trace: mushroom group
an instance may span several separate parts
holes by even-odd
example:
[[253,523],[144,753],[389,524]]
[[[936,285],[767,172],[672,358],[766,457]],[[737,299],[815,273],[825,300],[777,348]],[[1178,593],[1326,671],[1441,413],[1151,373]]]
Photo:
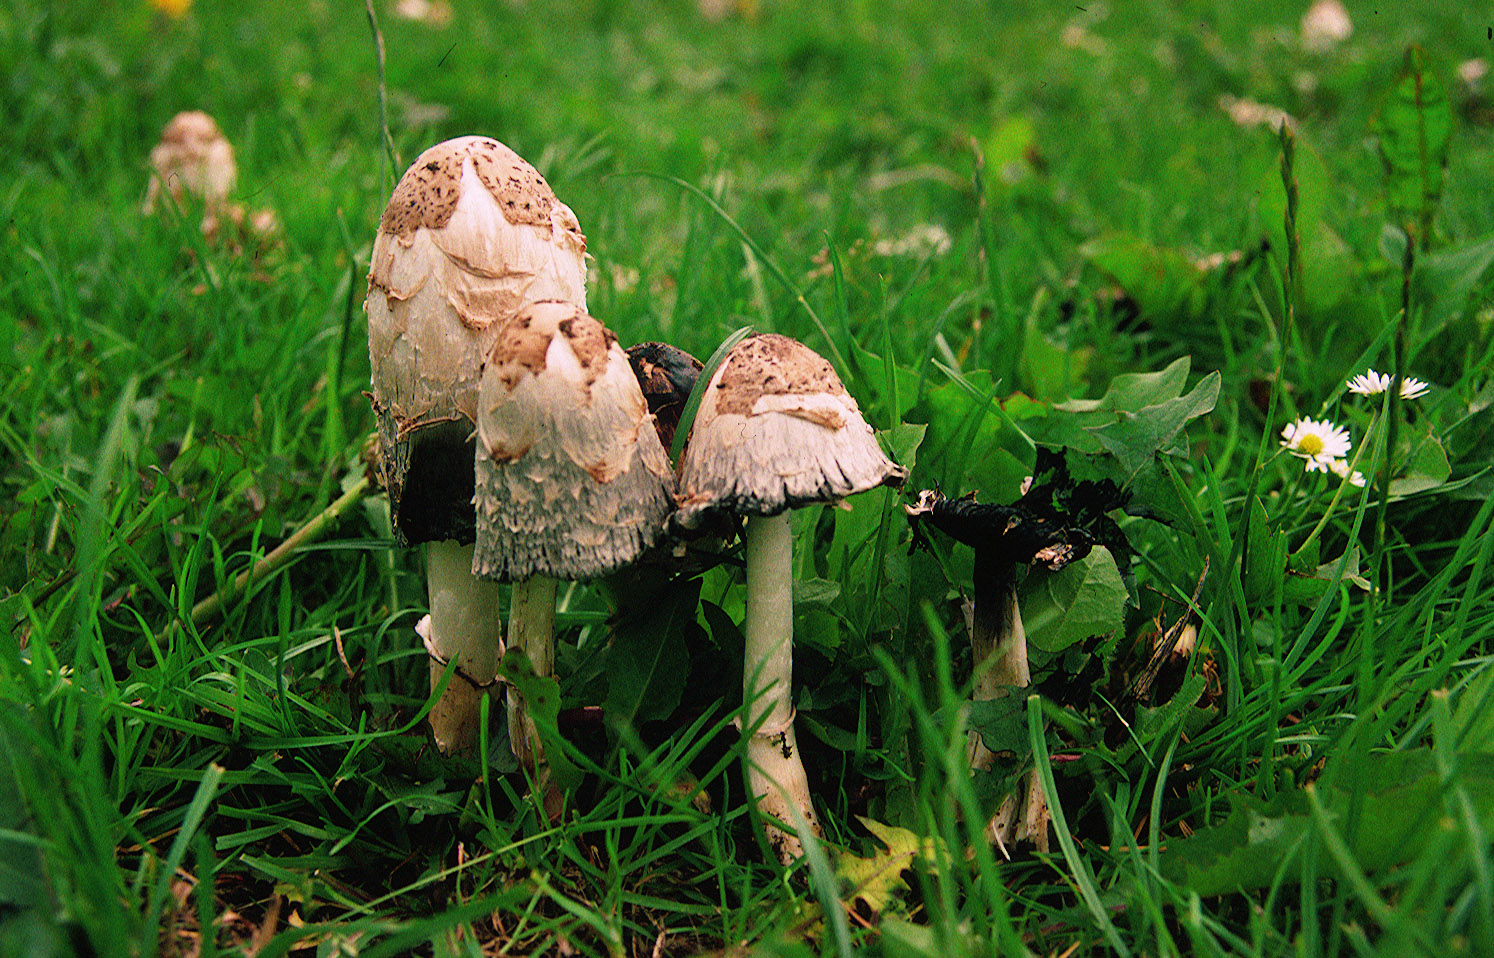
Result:
[[[470,752],[479,742],[481,703],[496,685],[502,649],[498,583],[512,583],[508,648],[522,650],[539,677],[553,671],[556,582],[605,576],[633,562],[658,541],[671,515],[680,529],[696,529],[711,515],[745,516],[746,583],[744,705],[748,789],[776,857],[787,863],[803,854],[799,829],[819,830],[794,732],[791,682],[793,607],[791,510],[902,482],[907,471],[889,460],[830,364],[806,346],[777,334],[751,337],[734,346],[702,388],[700,363],[674,347],[646,342],[625,353],[610,330],[585,312],[585,241],[575,217],[529,164],[490,137],[462,137],[423,152],[401,178],[385,208],[373,249],[367,298],[373,405],[393,528],[402,543],[426,545],[430,612],[417,626],[428,652],[431,689],[447,683],[430,714],[432,733],[443,753]],[[521,696],[509,691],[509,742],[522,764],[544,782],[546,766],[540,739]],[[679,467],[680,500],[666,449],[694,387],[701,396]],[[545,806],[553,812],[554,788],[544,788]]]

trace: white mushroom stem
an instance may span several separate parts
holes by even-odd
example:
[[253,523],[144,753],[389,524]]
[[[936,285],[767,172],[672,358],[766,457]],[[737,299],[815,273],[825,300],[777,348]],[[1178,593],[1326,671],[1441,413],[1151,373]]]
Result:
[[[1018,604],[1015,579],[1008,578],[1000,583],[995,600],[978,597],[970,626],[973,658],[977,674],[973,697],[976,701],[991,700],[1008,693],[1008,687],[1026,688],[1031,684],[1026,638]],[[1028,772],[1019,791],[1006,798],[986,826],[987,838],[1009,858],[1009,848],[1017,842],[1029,839],[1041,851],[1048,851],[1048,807],[1036,769]],[[989,770],[997,757],[982,741],[978,732],[971,730],[968,751],[971,767],[977,770]]]
[[[513,584],[509,629],[509,647],[523,651],[527,656],[535,674],[542,677],[552,675],[554,662],[554,618],[558,581],[552,577],[534,576]],[[523,767],[534,770],[539,778],[543,778],[543,752],[534,723],[522,697],[516,689],[510,688],[507,699],[510,742],[515,755]]]
[[473,576],[471,568],[474,547],[449,540],[427,543],[427,572],[430,615],[423,634],[430,659],[430,680],[433,691],[453,658],[458,668],[428,717],[438,746],[443,754],[470,753],[479,745],[481,699],[493,688],[501,646],[501,623],[498,585]]
[[792,540],[789,511],[772,517],[748,517],[744,544],[747,592],[745,618],[744,721],[748,730],[746,773],[749,791],[763,817],[785,823],[785,828],[766,823],[767,840],[781,862],[788,864],[803,855],[803,842],[793,829],[796,819],[791,809],[796,809],[813,832],[820,834],[795,736],[791,698],[793,612],[792,595]]

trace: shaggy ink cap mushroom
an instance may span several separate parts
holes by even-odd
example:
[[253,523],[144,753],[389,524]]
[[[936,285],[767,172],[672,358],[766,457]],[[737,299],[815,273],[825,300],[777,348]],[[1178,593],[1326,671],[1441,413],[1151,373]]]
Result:
[[764,834],[773,853],[785,866],[803,854],[804,846],[799,824],[812,833],[819,833],[806,773],[797,745],[791,696],[793,611],[792,536],[788,511],[796,506],[829,502],[885,484],[899,484],[907,471],[887,459],[868,425],[828,362],[800,342],[769,333],[745,339],[730,351],[704,391],[680,465],[682,500],[676,519],[683,528],[694,528],[712,513],[727,511],[746,516],[743,540],[747,591],[743,631],[745,639],[743,687],[746,773],[749,795],[764,824]]
[[632,562],[657,539],[673,507],[674,477],[637,379],[613,332],[570,303],[546,302],[527,307],[497,336],[481,378],[476,467],[477,545],[473,571],[486,578],[512,582],[540,576],[571,580],[597,578]]
[[233,149],[213,118],[207,113],[195,110],[178,113],[164,127],[160,141],[150,152],[152,175],[144,204],[145,214],[152,214],[164,193],[179,205],[191,198],[201,201],[210,213],[223,207],[236,182],[237,170]]
[[778,334],[761,334],[744,339],[730,353],[709,383],[696,415],[680,467],[680,508],[675,520],[685,528],[694,528],[709,512],[722,511],[751,516],[773,516],[801,505],[830,502],[883,485],[900,485],[908,470],[890,461],[828,361],[803,344]]
[[475,428],[482,361],[501,331],[526,304],[542,298],[585,303],[585,239],[571,210],[558,200],[537,170],[492,137],[469,136],[443,142],[423,152],[400,179],[383,213],[373,247],[365,305],[381,470],[395,533],[403,543],[426,543],[430,615],[417,629],[427,645],[433,689],[455,660],[455,674],[429,715],[433,733],[442,752],[470,751],[479,740],[480,703],[494,686],[501,639],[498,586],[473,576]]
[[[554,656],[553,620],[558,579],[592,579],[632,563],[656,541],[674,507],[672,470],[630,362],[609,329],[568,302],[542,302],[523,309],[497,336],[482,373],[478,403],[476,455],[476,540],[472,571],[485,578],[513,583],[508,646],[525,654],[537,675],[550,675]],[[541,743],[525,702],[511,690],[508,703],[510,742],[517,757],[542,782],[546,808],[553,811],[559,797],[546,775]]]
[[502,328],[529,302],[558,299],[584,306],[586,241],[575,216],[531,165],[494,138],[470,135],[437,144],[420,155],[400,179],[384,211],[373,248],[365,306],[368,317],[373,403],[377,416],[384,475],[395,533],[406,543],[448,539],[471,543],[474,538],[472,456],[480,368]]

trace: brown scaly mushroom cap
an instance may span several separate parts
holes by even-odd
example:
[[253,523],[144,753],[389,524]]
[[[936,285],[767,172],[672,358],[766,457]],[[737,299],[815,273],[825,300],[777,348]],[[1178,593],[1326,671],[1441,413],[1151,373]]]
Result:
[[408,543],[445,539],[473,542],[471,431],[475,425],[481,364],[505,323],[528,303],[550,299],[585,304],[585,239],[573,212],[558,200],[541,175],[514,152],[490,137],[471,136],[446,141],[423,152],[400,179],[385,209],[373,248],[365,308],[368,316],[373,405],[378,418],[383,467],[395,530]]
[[908,471],[886,459],[874,435],[829,363],[805,345],[778,334],[753,335],[736,346],[717,370],[701,401],[680,466],[680,509],[675,518],[684,528],[693,528],[711,511],[728,511],[743,515],[771,516],[801,505],[832,501],[882,485],[899,485]]
[[570,303],[545,302],[527,308],[498,335],[481,377],[476,468],[477,530],[473,573],[492,580],[519,581],[537,575],[566,579],[587,579],[606,574],[632,562],[657,539],[674,505],[671,468],[629,360],[610,330]]
[[163,129],[162,139],[150,152],[152,174],[144,206],[145,214],[153,213],[163,193],[179,204],[193,198],[203,202],[210,212],[218,209],[225,203],[236,182],[236,165],[232,147],[211,116],[203,111],[187,111],[175,115]]

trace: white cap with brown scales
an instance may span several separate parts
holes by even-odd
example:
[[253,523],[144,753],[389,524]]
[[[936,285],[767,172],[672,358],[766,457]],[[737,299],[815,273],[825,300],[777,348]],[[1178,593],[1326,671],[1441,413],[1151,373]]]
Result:
[[468,430],[476,420],[479,370],[501,327],[527,304],[541,300],[564,300],[584,307],[586,242],[573,211],[559,201],[541,175],[513,151],[490,137],[468,136],[437,144],[420,155],[402,177],[385,208],[373,248],[366,301],[374,405],[396,524],[405,475],[410,466],[409,433],[428,425],[450,422]]
[[528,307],[498,335],[481,376],[476,471],[477,546],[472,571],[491,580],[520,581],[536,575],[570,580],[597,578],[632,562],[657,539],[673,507],[673,474],[632,367],[611,331],[570,303],[546,302]]
[[714,510],[744,515],[771,516],[796,506],[837,500],[884,484],[899,485],[908,472],[885,457],[870,427],[828,362],[804,344],[778,334],[761,334],[738,343],[718,369],[702,398],[680,466],[680,508],[675,520],[689,529]]

